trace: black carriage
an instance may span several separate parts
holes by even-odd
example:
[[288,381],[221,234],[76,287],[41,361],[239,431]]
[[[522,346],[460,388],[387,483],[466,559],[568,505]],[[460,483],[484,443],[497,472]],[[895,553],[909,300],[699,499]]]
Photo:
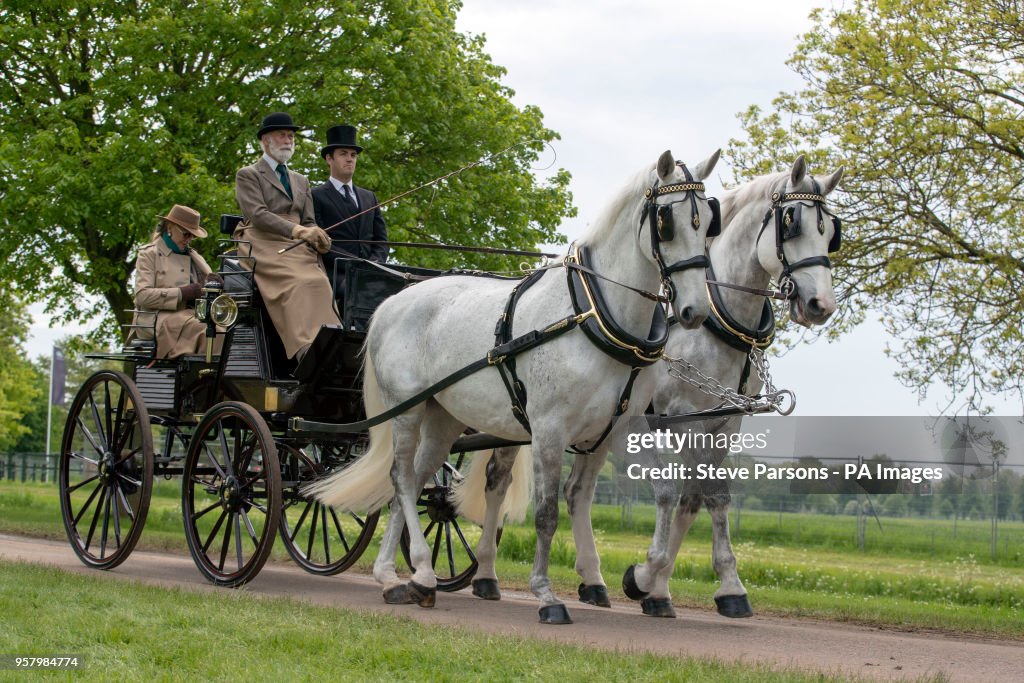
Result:
[[[254,283],[246,242],[221,256],[222,284],[207,284],[197,305],[197,316],[207,322],[209,336],[218,324],[224,337],[221,353],[157,360],[154,341],[132,341],[118,353],[89,356],[124,363],[126,372],[103,370],[92,375],[77,393],[71,405],[61,447],[59,468],[62,516],[71,546],[86,566],[110,570],[124,561],[136,546],[147,518],[154,478],[181,476],[182,513],[188,547],[201,573],[215,584],[235,587],[254,579],[268,558],[278,535],[294,562],[313,574],[332,575],[349,568],[370,544],[380,513],[360,515],[327,507],[303,494],[304,485],[352,462],[362,453],[367,433],[299,433],[289,425],[296,416],[322,423],[353,423],[363,419],[360,352],[370,316],[379,303],[413,281],[438,272],[389,264],[386,268],[358,260],[336,260],[333,276],[335,291],[349,294],[339,301],[342,325],[324,326],[300,364],[288,359]],[[448,499],[465,455],[465,446],[422,492],[420,513],[433,544],[435,569],[441,590],[457,590],[469,584],[476,567],[476,557]],[[230,234],[238,217],[222,217],[221,231]]]

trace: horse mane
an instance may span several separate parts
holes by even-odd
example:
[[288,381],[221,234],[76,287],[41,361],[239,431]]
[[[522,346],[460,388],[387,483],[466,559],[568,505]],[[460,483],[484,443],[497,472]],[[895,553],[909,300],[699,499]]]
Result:
[[790,172],[786,171],[756,177],[752,180],[723,192],[720,199],[723,226],[728,226],[739,208],[748,205],[754,199],[759,198],[770,199],[772,193],[777,190],[783,180],[788,179]]
[[612,231],[620,214],[626,209],[630,202],[636,201],[650,185],[650,173],[655,169],[655,163],[647,165],[631,177],[621,189],[614,194],[585,232],[577,241],[579,245],[592,245],[601,242],[606,235]]

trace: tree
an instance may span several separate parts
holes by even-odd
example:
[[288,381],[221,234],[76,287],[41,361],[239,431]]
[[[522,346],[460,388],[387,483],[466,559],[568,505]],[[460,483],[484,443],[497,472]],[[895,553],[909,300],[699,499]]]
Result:
[[27,337],[29,321],[21,293],[7,288],[0,290],[0,451],[8,451],[29,428],[22,423],[24,416],[30,412],[39,391],[36,373],[32,365],[24,356],[23,345]]
[[848,167],[840,192],[833,200],[847,230],[834,272],[846,301],[833,335],[862,320],[868,307],[881,312],[884,325],[900,342],[890,350],[902,363],[901,379],[921,392],[936,379],[944,382],[977,409],[980,393],[1014,391],[1024,399],[1024,298],[1024,185],[1020,179],[1024,150],[1024,42],[1021,19],[1024,8],[1019,0],[854,0],[838,10],[813,12],[814,27],[802,37],[789,64],[806,82],[802,91],[780,94],[768,114],[753,106],[740,116],[747,139],[730,141],[730,153],[741,178],[776,170],[799,150],[808,152],[813,168]]
[[[360,161],[359,181],[385,199],[490,154],[489,161],[448,181],[435,193],[421,192],[386,209],[392,240],[430,239],[487,246],[534,247],[537,243],[562,241],[556,230],[562,218],[573,214],[566,171],[541,184],[529,169],[556,134],[544,127],[537,107],[516,108],[500,79],[504,72],[483,52],[484,39],[455,32],[459,0],[342,0],[326,4],[285,0],[141,1],[6,0],[0,7],[0,128],[5,132],[0,142],[0,250],[9,280],[35,283],[49,310],[65,321],[101,317],[108,338],[132,306],[128,286],[138,245],[149,237],[158,215],[176,202],[192,205],[214,229],[219,213],[238,213],[233,194],[234,171],[258,158],[255,132],[263,114],[285,109],[307,129],[291,165],[317,179],[327,175],[318,153],[326,127],[343,121],[359,126],[366,151]],[[509,266],[513,260],[400,251],[398,257],[424,265]],[[216,239],[207,239],[201,249],[214,255]],[[83,304],[91,294],[96,305]]]

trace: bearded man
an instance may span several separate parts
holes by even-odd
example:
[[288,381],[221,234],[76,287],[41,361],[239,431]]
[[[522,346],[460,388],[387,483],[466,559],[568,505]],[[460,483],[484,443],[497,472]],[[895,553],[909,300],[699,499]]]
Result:
[[[256,261],[254,277],[271,319],[284,345],[287,356],[300,362],[322,325],[339,325],[330,284],[319,255],[330,250],[331,242],[326,232],[317,226],[309,183],[307,177],[286,168],[294,152],[295,131],[299,130],[287,113],[277,112],[265,117],[257,133],[264,155],[256,163],[239,170],[236,175],[236,200],[245,219],[237,228],[232,237],[252,244],[252,255]],[[292,246],[295,240],[306,242],[302,246],[278,253],[283,248]]]

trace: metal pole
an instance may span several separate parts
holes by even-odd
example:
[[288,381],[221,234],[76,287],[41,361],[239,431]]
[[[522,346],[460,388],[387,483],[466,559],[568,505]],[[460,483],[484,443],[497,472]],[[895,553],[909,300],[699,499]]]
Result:
[[46,453],[45,458],[45,468],[43,478],[44,481],[48,481],[50,466],[51,438],[52,426],[53,385],[54,357],[54,348],[51,348],[51,357],[49,377],[48,405],[47,418],[47,424],[45,446]]

